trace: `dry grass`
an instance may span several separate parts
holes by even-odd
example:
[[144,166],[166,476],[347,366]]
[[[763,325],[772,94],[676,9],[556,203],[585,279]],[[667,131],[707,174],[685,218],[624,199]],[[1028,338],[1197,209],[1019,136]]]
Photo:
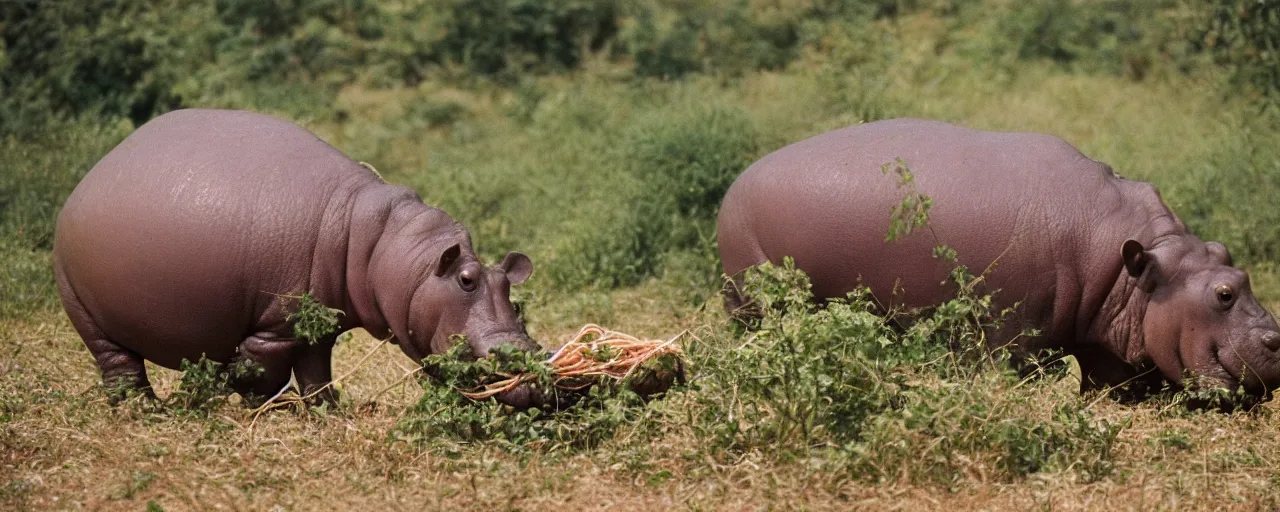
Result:
[[[1096,483],[1078,483],[1070,473],[1041,474],[1012,484],[989,480],[976,470],[954,490],[898,482],[875,485],[798,462],[777,461],[752,452],[731,463],[685,459],[702,441],[677,429],[673,436],[647,447],[646,464],[633,468],[609,447],[574,455],[534,453],[517,456],[490,446],[468,447],[463,458],[452,459],[387,441],[386,434],[419,393],[411,384],[393,385],[413,367],[394,347],[382,345],[342,386],[342,405],[328,411],[275,410],[262,416],[250,433],[248,410],[233,403],[202,419],[148,410],[136,403],[110,408],[97,388],[97,369],[62,315],[51,312],[25,322],[0,326],[0,395],[7,420],[0,424],[0,500],[6,509],[143,510],[152,501],[167,510],[471,509],[475,510],[680,509],[757,510],[778,508],[908,510],[976,509],[1137,510],[1254,510],[1278,505],[1280,443],[1274,435],[1275,405],[1269,403],[1259,415],[1163,416],[1156,406],[1122,406],[1103,399],[1094,408],[1103,418],[1133,422],[1122,434],[1115,475]],[[341,345],[334,355],[335,374],[344,374],[380,342],[362,334]],[[618,311],[619,324],[673,330],[676,324],[653,325],[654,317],[632,318],[634,311]],[[152,376],[162,397],[176,386],[178,373],[152,368]],[[617,304],[636,304],[633,294],[661,295],[654,284],[610,295]],[[701,314],[684,307],[685,327],[712,320],[716,312]],[[1066,380],[1053,388],[1053,395],[1072,392]],[[680,307],[654,299],[649,305],[663,309]],[[364,402],[389,386],[372,407]]]

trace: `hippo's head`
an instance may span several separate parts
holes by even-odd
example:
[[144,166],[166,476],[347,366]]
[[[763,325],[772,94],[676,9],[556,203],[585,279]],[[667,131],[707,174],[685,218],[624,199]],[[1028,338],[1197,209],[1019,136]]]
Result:
[[[509,343],[519,349],[537,352],[543,349],[528,336],[522,320],[510,300],[510,288],[525,281],[532,274],[532,264],[528,257],[518,252],[510,252],[499,265],[484,266],[467,244],[453,243],[444,249],[433,262],[412,293],[407,305],[407,317],[403,334],[397,333],[402,350],[417,362],[429,354],[446,352],[451,346],[451,336],[465,334],[475,357],[487,357],[493,348]],[[526,388],[521,388],[496,396],[500,401],[521,408],[541,405],[536,392]]]
[[1148,250],[1135,240],[1128,240],[1123,244],[1122,253],[1127,273],[1138,279],[1138,285],[1149,297],[1142,326],[1146,350],[1165,378],[1179,384],[1187,370],[1218,385],[1234,389],[1239,384],[1252,394],[1261,395],[1280,385],[1280,332],[1273,316],[1262,307],[1252,293],[1248,274],[1232,266],[1231,256],[1225,246],[1216,242],[1203,242],[1190,235],[1162,239]]

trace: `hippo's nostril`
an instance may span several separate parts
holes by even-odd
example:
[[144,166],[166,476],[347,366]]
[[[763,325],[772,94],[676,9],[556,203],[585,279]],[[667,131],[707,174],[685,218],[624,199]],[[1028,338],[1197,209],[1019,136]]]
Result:
[[1280,332],[1276,332],[1269,332],[1262,337],[1262,342],[1264,346],[1273,351],[1280,350]]

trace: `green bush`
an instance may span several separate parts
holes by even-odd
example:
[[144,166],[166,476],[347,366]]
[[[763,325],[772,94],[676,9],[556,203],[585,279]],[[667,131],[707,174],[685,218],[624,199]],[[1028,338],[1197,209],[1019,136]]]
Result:
[[748,70],[782,68],[798,55],[801,23],[807,10],[755,9],[748,0],[735,0],[726,2],[699,2],[689,3],[660,1],[633,5],[628,16],[622,20],[623,27],[618,36],[620,53],[634,61],[636,74],[641,76],[677,78],[692,72],[709,72],[736,75]]
[[[196,362],[184,359],[180,362],[181,379],[179,387],[165,400],[169,410],[178,415],[186,415],[198,417],[206,417],[213,411],[227,403],[229,396],[234,392],[233,383],[240,379],[254,378],[263,373],[264,369],[257,364],[247,361],[239,361],[228,364],[218,363],[203,356]],[[245,404],[261,403],[269,397],[245,396]]]
[[550,278],[561,287],[571,287],[592,284],[610,287],[634,284],[654,273],[660,266],[668,251],[694,248],[712,253],[715,216],[724,193],[739,173],[749,165],[758,149],[754,128],[743,111],[722,107],[694,108],[672,115],[667,111],[639,119],[624,132],[616,156],[626,173],[626,186],[615,200],[624,206],[588,222],[584,236],[570,241],[549,269]]
[[1193,232],[1205,239],[1221,241],[1229,248],[1237,264],[1252,265],[1280,261],[1280,234],[1275,227],[1280,224],[1280,210],[1275,207],[1274,191],[1280,188],[1280,145],[1276,144],[1274,127],[1280,123],[1263,116],[1229,121],[1220,127],[1221,139],[1208,141],[1212,149],[1204,159],[1184,163],[1186,167],[1169,172],[1171,184],[1165,192],[1170,205]]
[[626,136],[621,155],[631,174],[652,187],[640,198],[652,201],[671,201],[676,214],[691,220],[709,220],[715,217],[721,199],[735,179],[751,162],[757,147],[754,129],[745,112],[735,108],[712,107],[683,111],[674,120],[667,116],[640,120]]
[[160,9],[143,2],[125,2],[76,4],[63,2],[0,2],[0,19],[10,20],[0,24],[0,36],[6,57],[0,61],[0,134],[13,133],[23,134],[59,117],[82,115],[131,118],[137,124],[180,103],[170,90],[182,74],[173,68],[183,58],[197,59],[196,55],[182,55],[188,45],[182,42],[191,20],[199,17],[201,10],[178,8],[176,2],[168,2],[169,9]]
[[445,34],[432,45],[432,53],[437,61],[461,63],[474,73],[483,74],[534,70],[555,71],[576,68],[582,60],[586,51],[596,51],[612,39],[617,29],[617,0],[444,0],[432,14],[440,17]]
[[1111,68],[1122,62],[1121,51],[1139,41],[1142,36],[1137,18],[1151,6],[1139,7],[1129,2],[1113,1],[1093,2],[1088,6],[1069,0],[1048,0],[1025,4],[1011,16],[1001,20],[1001,29],[1018,45],[1018,57],[1026,59],[1045,58],[1064,63],[1071,63],[1087,58],[1098,61]]
[[1249,88],[1255,93],[1269,97],[1275,102],[1280,96],[1280,0],[1216,0],[1209,2],[1211,8],[1209,19],[1196,41],[1209,51],[1219,64],[1231,70],[1235,84]]
[[989,351],[985,333],[999,326],[1005,314],[990,310],[990,297],[963,292],[940,307],[895,316],[906,327],[899,329],[884,316],[866,288],[820,306],[812,301],[808,278],[788,259],[782,266],[764,265],[748,270],[745,288],[764,313],[757,331],[745,339],[736,336],[708,343],[693,357],[698,373],[697,416],[691,427],[717,449],[732,454],[760,450],[784,457],[799,457],[815,447],[836,452],[848,471],[867,479],[956,482],[975,464],[1005,480],[1041,471],[1075,471],[1090,479],[1108,475],[1120,427],[1093,419],[1073,389],[1055,399],[1060,405],[1051,411],[1040,405],[1056,384],[1052,377],[1021,381],[1002,350]]
[[1123,425],[1096,420],[1077,399],[1061,397],[1064,402],[1048,411],[1044,393],[1011,389],[1013,382],[997,377],[912,390],[904,406],[873,418],[867,426],[861,442],[848,446],[853,471],[873,481],[895,481],[905,474],[910,480],[953,485],[963,479],[966,470],[979,466],[986,473],[1006,481],[1042,471],[1075,471],[1084,481],[1096,481],[1114,472],[1115,446]]
[[[898,370],[900,365],[918,363],[943,353],[945,345],[923,343],[923,338],[899,340],[883,317],[875,313],[874,300],[866,290],[859,290],[820,309],[813,305],[808,278],[788,260],[781,268],[766,264],[747,271],[745,290],[765,312],[756,336],[740,348],[701,356],[709,366],[699,378],[705,392],[699,397],[704,406],[698,426],[721,447],[736,452],[760,447],[786,451],[809,445],[857,440],[868,419],[896,406],[897,392],[906,384],[907,374]],[[737,345],[727,339],[719,345],[729,347]]]
[[492,379],[494,375],[532,372],[537,377],[533,384],[544,390],[551,390],[552,375],[538,355],[520,351],[506,344],[494,351],[492,357],[476,360],[471,358],[469,345],[463,339],[455,339],[449,352],[428,356],[423,362],[431,379],[424,381],[424,394],[415,405],[406,410],[388,436],[388,440],[455,453],[461,443],[492,442],[514,451],[524,450],[528,444],[541,445],[553,451],[564,448],[577,450],[596,447],[611,439],[620,426],[636,423],[646,410],[645,402],[624,383],[606,381],[592,387],[576,399],[573,404],[554,413],[533,409],[514,411],[492,399],[474,401],[463,396],[457,391],[473,389],[485,379]]
[[950,40],[967,56],[982,64],[992,64],[1013,71],[1017,61],[1046,60],[1069,69],[1093,73],[1120,74],[1139,81],[1155,69],[1163,67],[1185,71],[1193,50],[1190,39],[1197,19],[1204,17],[1202,11],[1179,0],[1163,0],[1141,3],[1118,0],[1036,0],[1027,2],[1000,3],[974,2],[961,4],[955,16],[949,18],[955,36]]
[[638,202],[613,210],[585,224],[583,238],[568,239],[561,243],[566,247],[556,253],[546,269],[549,278],[559,289],[571,289],[592,285],[610,288],[635,284],[656,272],[669,248],[667,244],[674,221],[668,211],[652,203]]
[[[178,107],[208,104],[223,94],[265,81],[334,80],[329,74],[346,71],[360,63],[344,23],[350,13],[334,2],[310,1],[288,6],[281,2],[199,2],[176,0],[156,2],[125,1],[81,5],[62,2],[6,2],[0,5],[0,18],[16,20],[0,26],[5,52],[0,71],[0,134],[37,132],[46,122],[66,117],[128,118],[138,125],[156,115]],[[352,79],[345,75],[335,81],[345,83]]]

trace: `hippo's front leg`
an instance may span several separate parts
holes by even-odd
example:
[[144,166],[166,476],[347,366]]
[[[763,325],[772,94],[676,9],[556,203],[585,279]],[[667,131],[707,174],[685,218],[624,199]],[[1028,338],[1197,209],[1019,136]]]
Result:
[[1081,372],[1081,381],[1080,392],[1085,393],[1097,390],[1108,390],[1114,398],[1125,403],[1143,400],[1162,387],[1163,377],[1159,371],[1154,368],[1139,369],[1104,350],[1094,350],[1075,353]]
[[297,361],[293,369],[303,396],[307,396],[323,388],[312,402],[324,401],[331,404],[336,403],[337,397],[336,390],[332,387],[324,387],[332,381],[331,358],[337,335],[327,336],[313,344],[309,344],[303,347],[301,356]]
[[256,401],[265,399],[274,395],[288,383],[294,366],[308,347],[305,341],[292,338],[281,338],[271,333],[258,333],[245,339],[238,347],[237,363],[250,363],[255,366],[261,368],[260,372],[246,372],[231,376],[231,385],[234,390],[247,400]]

